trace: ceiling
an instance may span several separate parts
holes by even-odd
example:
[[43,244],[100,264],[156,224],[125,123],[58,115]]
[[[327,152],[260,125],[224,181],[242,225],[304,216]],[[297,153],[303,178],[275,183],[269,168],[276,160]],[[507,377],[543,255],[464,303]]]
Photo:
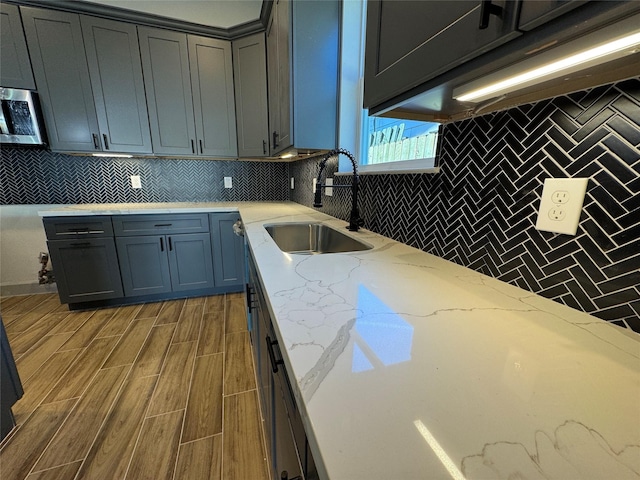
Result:
[[262,0],[81,0],[87,3],[99,4],[129,10],[146,14],[151,14],[210,27],[228,29],[252,21],[259,20],[262,6]]

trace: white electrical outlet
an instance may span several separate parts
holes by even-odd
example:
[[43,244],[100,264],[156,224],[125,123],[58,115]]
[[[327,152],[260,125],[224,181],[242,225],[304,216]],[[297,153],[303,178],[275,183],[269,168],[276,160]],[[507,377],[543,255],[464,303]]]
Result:
[[325,183],[326,187],[324,192],[326,196],[333,196],[333,187],[332,189],[333,182],[333,178],[326,178]]
[[224,188],[229,189],[233,188],[232,187],[232,177],[224,177]]
[[290,180],[290,189],[293,190],[294,188],[294,177],[291,177]]
[[588,183],[588,178],[573,178],[559,179],[547,178],[544,183],[540,206],[536,225],[536,229],[550,232],[574,235],[576,234],[582,209],[584,198]]
[[142,188],[141,181],[141,177],[138,175],[131,175],[130,178],[131,183],[131,187],[134,189],[138,189]]
[[312,189],[312,191],[315,195],[316,190],[317,178],[313,178]]

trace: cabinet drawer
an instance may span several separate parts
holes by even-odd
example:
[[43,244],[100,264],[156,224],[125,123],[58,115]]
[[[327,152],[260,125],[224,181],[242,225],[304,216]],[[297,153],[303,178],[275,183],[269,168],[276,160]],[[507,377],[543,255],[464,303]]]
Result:
[[113,228],[116,236],[134,236],[147,235],[170,234],[193,233],[205,233],[209,231],[208,214],[172,214],[170,215],[122,215],[113,217]]
[[43,222],[47,239],[52,240],[59,240],[85,238],[89,236],[93,238],[109,237],[113,236],[113,229],[110,216],[76,216],[72,217],[47,217],[43,218]]

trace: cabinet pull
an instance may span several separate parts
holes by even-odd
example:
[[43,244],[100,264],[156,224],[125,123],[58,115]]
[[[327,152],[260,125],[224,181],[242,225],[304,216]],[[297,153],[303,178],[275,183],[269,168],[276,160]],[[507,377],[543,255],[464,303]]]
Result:
[[273,346],[278,344],[278,341],[273,340],[267,335],[266,337],[267,349],[271,364],[273,373],[278,373],[278,365],[283,365],[284,363],[283,359],[277,360],[275,358],[275,354],[273,350]]
[[279,136],[279,135],[275,130],[272,135],[273,137],[273,147],[276,148],[279,144],[277,140]]
[[248,285],[250,284],[245,284],[246,299],[247,307],[250,311],[251,309],[251,295],[252,295],[250,286]]
[[99,150],[100,148],[99,139],[97,134],[93,133],[92,136],[94,145],[94,149]]
[[163,237],[160,237],[160,247],[162,252],[164,252],[164,242]]
[[263,142],[263,154],[267,154],[267,151],[266,144],[267,143],[264,139]]
[[154,224],[154,227],[168,227],[172,226],[172,223],[169,223],[165,224]]
[[290,478],[289,479],[288,473],[285,469],[284,471],[282,471],[280,476],[280,480],[303,480],[302,476],[298,476]]
[[482,0],[481,3],[479,29],[484,29],[488,28],[491,15],[495,15],[501,18],[503,11],[503,7],[493,4],[491,0]]
[[172,238],[170,237],[168,237],[169,251],[172,251],[173,250],[172,243]]
[[69,245],[72,247],[86,247],[91,245],[91,243],[89,242],[82,242],[78,243],[73,243]]
[[107,150],[109,150],[109,148],[108,139],[106,134],[103,134],[103,138],[106,151]]
[[191,144],[192,154],[195,154],[195,144],[193,139],[191,139]]
[[[79,233],[89,233],[89,231],[90,231],[88,227],[79,227],[77,228],[68,228],[67,230],[68,232]],[[100,232],[98,233],[102,233],[104,232]]]
[[199,141],[200,153],[203,154],[203,143],[201,139]]

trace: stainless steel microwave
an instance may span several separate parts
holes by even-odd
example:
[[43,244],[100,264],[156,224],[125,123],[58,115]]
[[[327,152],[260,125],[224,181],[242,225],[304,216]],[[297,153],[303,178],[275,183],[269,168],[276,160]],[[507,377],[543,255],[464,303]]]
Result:
[[38,145],[43,145],[47,142],[42,127],[41,118],[38,101],[37,94],[28,90],[23,90],[10,88],[0,87],[0,101],[1,105],[0,114],[0,143],[7,144]]

